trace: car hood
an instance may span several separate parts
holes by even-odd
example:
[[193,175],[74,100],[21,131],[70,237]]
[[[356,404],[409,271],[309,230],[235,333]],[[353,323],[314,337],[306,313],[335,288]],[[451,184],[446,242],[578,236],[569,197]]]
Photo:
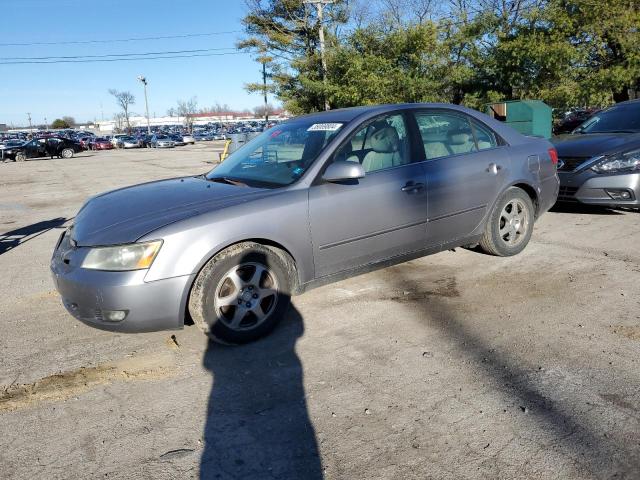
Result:
[[72,230],[72,238],[80,246],[114,245],[134,242],[143,236],[161,227],[192,216],[252,199],[272,194],[275,190],[237,186],[211,182],[200,176],[179,178],[153,182],[120,189],[99,195],[88,200],[76,216]]
[[551,139],[558,153],[558,157],[591,157],[601,155],[612,154],[636,148],[640,148],[640,134],[636,133],[632,134],[622,133],[613,134],[601,133],[594,133],[592,134],[571,134],[558,136]]

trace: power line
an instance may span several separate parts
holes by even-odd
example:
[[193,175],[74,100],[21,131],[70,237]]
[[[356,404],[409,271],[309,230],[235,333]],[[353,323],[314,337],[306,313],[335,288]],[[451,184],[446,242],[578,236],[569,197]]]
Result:
[[0,43],[0,47],[9,46],[26,46],[49,45],[91,44],[98,44],[124,42],[171,39],[200,37],[240,33],[245,32],[242,30],[236,30],[232,31],[212,32],[175,35],[141,37],[137,37],[118,39],[103,39],[83,40],[71,41],[49,42],[10,43]]
[[221,48],[201,49],[188,50],[170,51],[134,53],[107,54],[101,55],[86,55],[64,56],[54,56],[32,57],[0,57],[0,60],[46,60],[79,59],[99,58],[118,57],[143,56],[154,55],[174,54],[195,53],[230,50],[235,51],[236,47],[225,47]]
[[230,55],[245,55],[249,52],[224,52],[222,53],[210,53],[196,54],[180,55],[158,56],[153,56],[130,58],[89,59],[87,60],[47,60],[25,61],[20,61],[0,62],[0,65],[38,64],[51,64],[74,63],[87,63],[110,62],[133,61],[167,59],[181,58],[204,57],[221,56]]

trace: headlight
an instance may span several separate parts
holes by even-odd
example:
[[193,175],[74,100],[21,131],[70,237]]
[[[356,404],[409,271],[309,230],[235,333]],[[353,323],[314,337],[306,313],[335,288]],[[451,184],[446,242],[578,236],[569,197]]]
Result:
[[125,271],[145,269],[150,267],[158,253],[162,244],[162,240],[145,243],[138,243],[109,247],[99,247],[90,249],[81,266],[83,268],[88,269],[112,271]]
[[597,173],[612,173],[640,171],[640,150],[636,150],[630,152],[619,154],[608,157],[590,168]]

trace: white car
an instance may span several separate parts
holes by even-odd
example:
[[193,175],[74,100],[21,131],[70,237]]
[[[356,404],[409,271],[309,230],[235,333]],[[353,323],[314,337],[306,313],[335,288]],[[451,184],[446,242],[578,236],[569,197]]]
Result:
[[165,135],[154,135],[150,143],[152,148],[175,148],[175,142],[169,137]]
[[112,144],[115,148],[121,148],[123,145],[123,139],[129,136],[125,134],[117,134],[112,137],[111,138],[110,140]]
[[183,142],[186,144],[194,144],[195,142],[195,140],[193,136],[189,134],[185,135],[183,135]]
[[140,148],[140,141],[133,137],[124,137],[120,139],[124,148],[126,149],[135,148]]

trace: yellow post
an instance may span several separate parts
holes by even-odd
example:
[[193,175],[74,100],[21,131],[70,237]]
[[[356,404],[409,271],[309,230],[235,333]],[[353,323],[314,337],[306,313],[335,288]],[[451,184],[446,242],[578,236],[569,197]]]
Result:
[[223,151],[220,155],[220,162],[224,161],[228,156],[229,154],[228,152],[230,144],[231,144],[232,140],[228,139],[225,142],[224,150]]

